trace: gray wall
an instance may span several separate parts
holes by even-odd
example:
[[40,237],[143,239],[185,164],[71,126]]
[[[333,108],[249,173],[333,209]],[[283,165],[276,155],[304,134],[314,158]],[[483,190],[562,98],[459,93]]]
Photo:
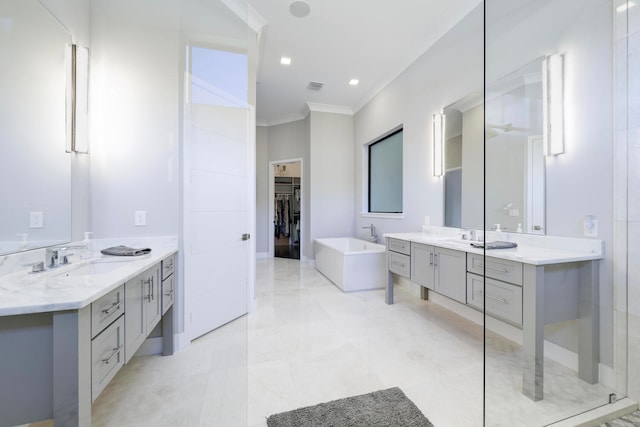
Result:
[[310,178],[310,238],[353,236],[353,198],[354,184],[353,165],[354,161],[353,148],[353,117],[349,115],[312,111],[310,115]]
[[256,252],[259,254],[266,254],[269,250],[268,246],[269,242],[268,236],[269,230],[269,202],[268,198],[269,184],[268,179],[269,175],[268,166],[269,168],[268,151],[268,128],[264,126],[257,126],[256,131],[256,238]]
[[257,252],[263,254],[268,252],[270,216],[268,194],[269,162],[302,158],[302,233],[303,257],[314,258],[313,239],[317,237],[340,236],[353,236],[353,117],[348,115],[315,111],[311,111],[305,119],[267,127],[258,127],[259,136],[257,143],[263,145],[258,148],[256,180],[259,184],[257,199]]

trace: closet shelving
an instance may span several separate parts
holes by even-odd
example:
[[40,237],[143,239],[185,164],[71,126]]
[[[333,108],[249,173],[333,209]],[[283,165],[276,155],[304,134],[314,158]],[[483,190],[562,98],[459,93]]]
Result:
[[300,177],[275,177],[275,208],[274,221],[276,237],[289,237],[289,245],[299,244],[300,240]]

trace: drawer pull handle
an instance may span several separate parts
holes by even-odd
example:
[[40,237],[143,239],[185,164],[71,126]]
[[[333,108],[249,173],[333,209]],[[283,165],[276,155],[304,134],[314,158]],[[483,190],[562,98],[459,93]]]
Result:
[[434,254],[432,253],[430,253],[430,266],[433,266],[434,262]]
[[403,268],[405,267],[405,264],[396,262],[392,262],[392,265],[399,266]]
[[[504,269],[497,268],[495,267],[487,266],[486,267],[487,270],[498,271],[496,272],[506,273],[504,274],[508,273],[508,270]],[[478,264],[478,268],[482,268],[486,266],[482,264]]]
[[102,310],[102,313],[109,315],[115,310],[119,309],[121,304],[121,302],[114,302],[111,307]]
[[478,294],[483,295],[490,299],[504,304],[508,304],[510,302],[507,300],[503,299],[492,296],[487,294],[486,296],[483,291],[478,291]]
[[123,347],[125,345],[120,345],[120,346],[114,349],[113,348],[113,352],[110,357],[106,358],[107,359],[102,359],[102,362],[106,364],[110,364],[111,362],[120,351]]
[[165,296],[172,296],[172,295],[174,291],[172,290],[169,291],[164,293]]

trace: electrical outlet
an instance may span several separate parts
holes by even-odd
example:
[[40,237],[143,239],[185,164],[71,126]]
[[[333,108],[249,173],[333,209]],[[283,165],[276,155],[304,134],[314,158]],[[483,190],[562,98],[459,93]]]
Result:
[[135,226],[146,226],[146,211],[135,211],[135,218],[134,222]]
[[598,220],[592,215],[586,215],[583,221],[583,235],[586,237],[598,237]]
[[44,213],[42,212],[30,212],[30,228],[34,229],[37,228],[43,228],[44,226]]
[[509,216],[512,217],[518,217],[519,215],[519,209],[513,208],[514,209],[509,209]]

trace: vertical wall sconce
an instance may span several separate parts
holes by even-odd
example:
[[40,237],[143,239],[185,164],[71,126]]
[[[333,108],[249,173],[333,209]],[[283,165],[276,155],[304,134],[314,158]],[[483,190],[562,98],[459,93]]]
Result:
[[89,148],[88,103],[89,71],[89,52],[88,48],[78,46],[74,44],[67,45],[66,55],[67,71],[66,124],[67,131],[66,150],[68,152],[88,153]]
[[442,176],[444,172],[444,132],[445,116],[442,114],[434,114],[433,117],[433,175],[437,177]]
[[543,60],[542,67],[543,105],[543,138],[545,155],[556,155],[564,153],[564,95],[563,66],[563,55],[549,55]]

